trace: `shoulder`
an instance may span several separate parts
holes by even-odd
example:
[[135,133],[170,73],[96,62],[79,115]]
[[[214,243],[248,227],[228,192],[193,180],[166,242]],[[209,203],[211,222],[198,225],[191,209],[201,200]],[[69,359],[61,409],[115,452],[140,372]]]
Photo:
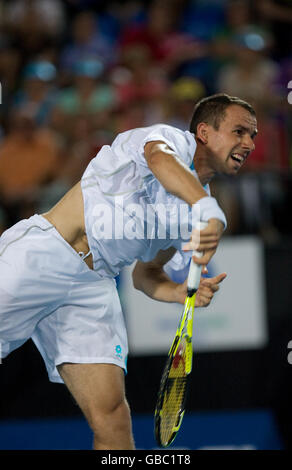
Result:
[[184,157],[184,159],[189,166],[191,165],[196,147],[196,142],[194,136],[188,130],[184,131],[166,124],[158,124],[151,127],[144,140],[144,146],[147,142],[154,141],[160,141],[164,142],[173,150],[178,154],[178,156]]

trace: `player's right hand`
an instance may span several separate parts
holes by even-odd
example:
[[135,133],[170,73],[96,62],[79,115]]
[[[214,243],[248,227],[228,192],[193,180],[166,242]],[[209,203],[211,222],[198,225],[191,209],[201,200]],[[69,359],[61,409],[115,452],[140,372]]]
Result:
[[201,265],[207,265],[215,253],[224,230],[224,225],[220,220],[216,219],[210,219],[206,228],[200,231],[196,229],[192,230],[191,238],[189,242],[183,246],[183,251],[187,251],[194,250],[199,251],[204,253],[201,258],[194,256],[193,257],[194,262]]

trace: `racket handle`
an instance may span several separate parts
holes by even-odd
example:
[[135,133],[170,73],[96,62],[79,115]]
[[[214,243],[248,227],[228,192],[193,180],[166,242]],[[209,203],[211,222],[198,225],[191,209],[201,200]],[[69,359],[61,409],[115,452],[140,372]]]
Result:
[[[200,282],[202,266],[197,264],[191,259],[190,267],[188,276],[187,285],[187,293],[188,297],[192,297],[194,294],[198,289]],[[206,228],[208,224],[207,222],[199,222],[195,225],[197,230],[202,230]],[[197,257],[199,258],[203,256],[203,252],[199,252],[195,250],[194,250],[192,254],[192,255]]]

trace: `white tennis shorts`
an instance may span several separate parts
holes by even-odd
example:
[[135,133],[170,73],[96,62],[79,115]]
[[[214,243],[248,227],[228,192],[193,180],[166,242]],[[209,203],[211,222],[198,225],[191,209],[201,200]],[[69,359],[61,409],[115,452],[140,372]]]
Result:
[[0,241],[0,354],[2,359],[31,337],[43,357],[51,382],[63,382],[55,366],[65,362],[76,363],[105,363],[116,364],[125,370],[128,351],[127,334],[115,280],[110,278],[101,278],[98,273],[90,269],[78,254],[46,219],[39,215],[35,215],[27,219],[22,220],[2,234]]

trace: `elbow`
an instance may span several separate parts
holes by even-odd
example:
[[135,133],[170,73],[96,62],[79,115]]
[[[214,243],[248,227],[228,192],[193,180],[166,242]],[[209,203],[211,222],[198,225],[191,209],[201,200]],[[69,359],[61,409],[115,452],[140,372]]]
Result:
[[161,152],[160,152],[154,151],[156,152],[151,152],[150,155],[147,156],[147,164],[149,168],[152,172],[155,172],[156,168],[160,167],[162,161],[162,157]]

